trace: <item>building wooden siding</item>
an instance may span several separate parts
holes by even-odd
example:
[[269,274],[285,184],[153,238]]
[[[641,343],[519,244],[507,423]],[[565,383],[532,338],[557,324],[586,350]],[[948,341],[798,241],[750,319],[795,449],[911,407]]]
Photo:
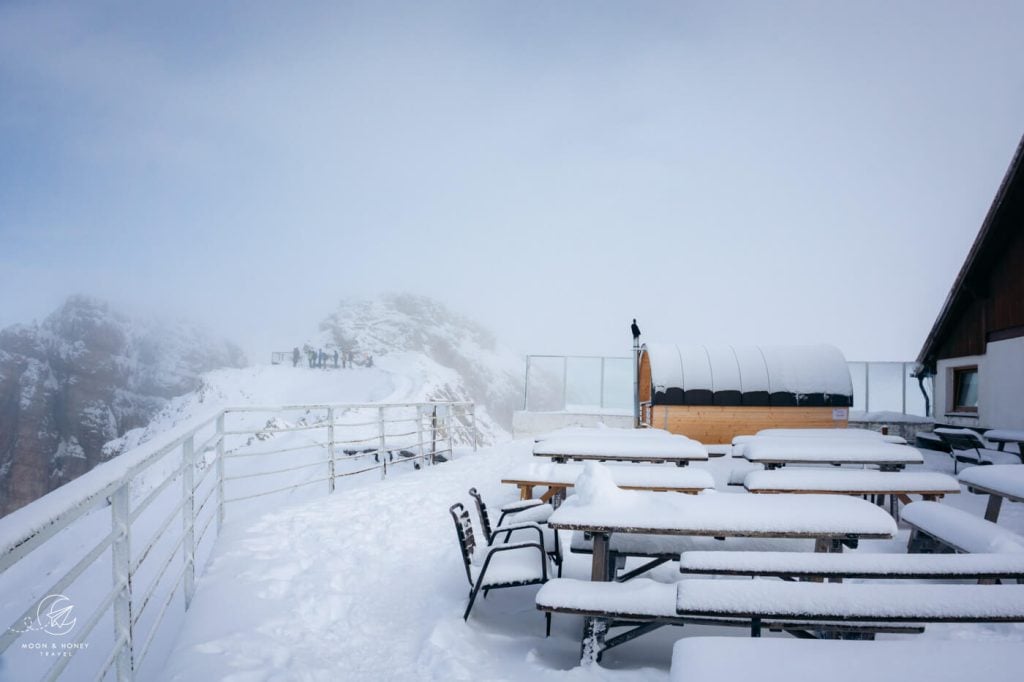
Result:
[[968,295],[968,300],[957,314],[936,354],[936,360],[984,354],[986,343],[1024,335],[1024,221],[1012,233],[1010,241],[997,250],[998,256],[989,261],[989,269],[980,268],[972,281],[965,282],[964,287]]
[[655,405],[650,411],[650,426],[686,436],[706,444],[729,444],[735,436],[752,435],[762,429],[775,428],[846,428],[848,424],[848,410],[843,408],[821,407],[749,407]]

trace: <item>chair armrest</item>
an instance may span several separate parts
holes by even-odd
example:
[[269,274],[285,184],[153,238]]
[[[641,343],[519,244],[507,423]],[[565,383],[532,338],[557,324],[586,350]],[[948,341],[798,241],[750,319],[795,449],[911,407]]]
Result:
[[492,533],[491,540],[487,546],[491,546],[501,533],[505,533],[508,538],[512,532],[524,530],[535,530],[538,532],[539,542],[542,548],[544,547],[544,533],[543,529],[539,524],[531,522],[523,522],[525,523],[514,524],[494,529]]
[[545,581],[547,580],[547,558],[542,539],[541,543],[526,542],[501,545],[490,547],[487,552],[480,574],[481,580],[485,573],[494,554],[504,551],[508,551],[533,547],[539,549],[542,572],[542,576]]

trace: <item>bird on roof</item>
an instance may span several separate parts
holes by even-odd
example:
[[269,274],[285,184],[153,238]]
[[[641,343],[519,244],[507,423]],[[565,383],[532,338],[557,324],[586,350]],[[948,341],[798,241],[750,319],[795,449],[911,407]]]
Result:
[[631,329],[632,335],[634,339],[638,339],[640,337],[641,333],[635,318],[634,318],[632,322]]

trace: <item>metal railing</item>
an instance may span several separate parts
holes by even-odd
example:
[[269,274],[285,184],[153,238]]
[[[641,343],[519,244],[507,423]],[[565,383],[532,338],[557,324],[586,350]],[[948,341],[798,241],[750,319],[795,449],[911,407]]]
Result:
[[382,478],[399,468],[416,469],[452,458],[456,444],[477,447],[475,408],[468,402],[355,405],[309,405],[226,408],[125,453],[106,467],[100,467],[0,521],[0,585],[3,589],[3,616],[11,624],[0,636],[0,670],[13,679],[147,679],[155,675],[168,652],[172,637],[159,637],[182,619],[193,598],[196,583],[230,510],[244,510],[245,502],[280,494],[295,502],[295,492],[321,484],[320,494],[334,492],[341,482],[377,470]]

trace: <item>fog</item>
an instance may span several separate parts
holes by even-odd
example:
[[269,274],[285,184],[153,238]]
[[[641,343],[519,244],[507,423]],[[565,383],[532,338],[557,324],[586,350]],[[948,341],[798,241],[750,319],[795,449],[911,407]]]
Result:
[[247,3],[5,2],[0,10],[0,326],[42,318],[70,293],[96,294],[126,309],[192,317],[242,344],[256,361],[309,333],[340,297],[403,290],[432,296],[493,329],[501,340],[521,352],[624,354],[630,318],[637,317],[646,338],[681,342],[836,343],[851,360],[909,360],[915,358],[979,229],[1024,127],[1024,64],[1019,55],[1024,3],[685,3],[679,2]]

